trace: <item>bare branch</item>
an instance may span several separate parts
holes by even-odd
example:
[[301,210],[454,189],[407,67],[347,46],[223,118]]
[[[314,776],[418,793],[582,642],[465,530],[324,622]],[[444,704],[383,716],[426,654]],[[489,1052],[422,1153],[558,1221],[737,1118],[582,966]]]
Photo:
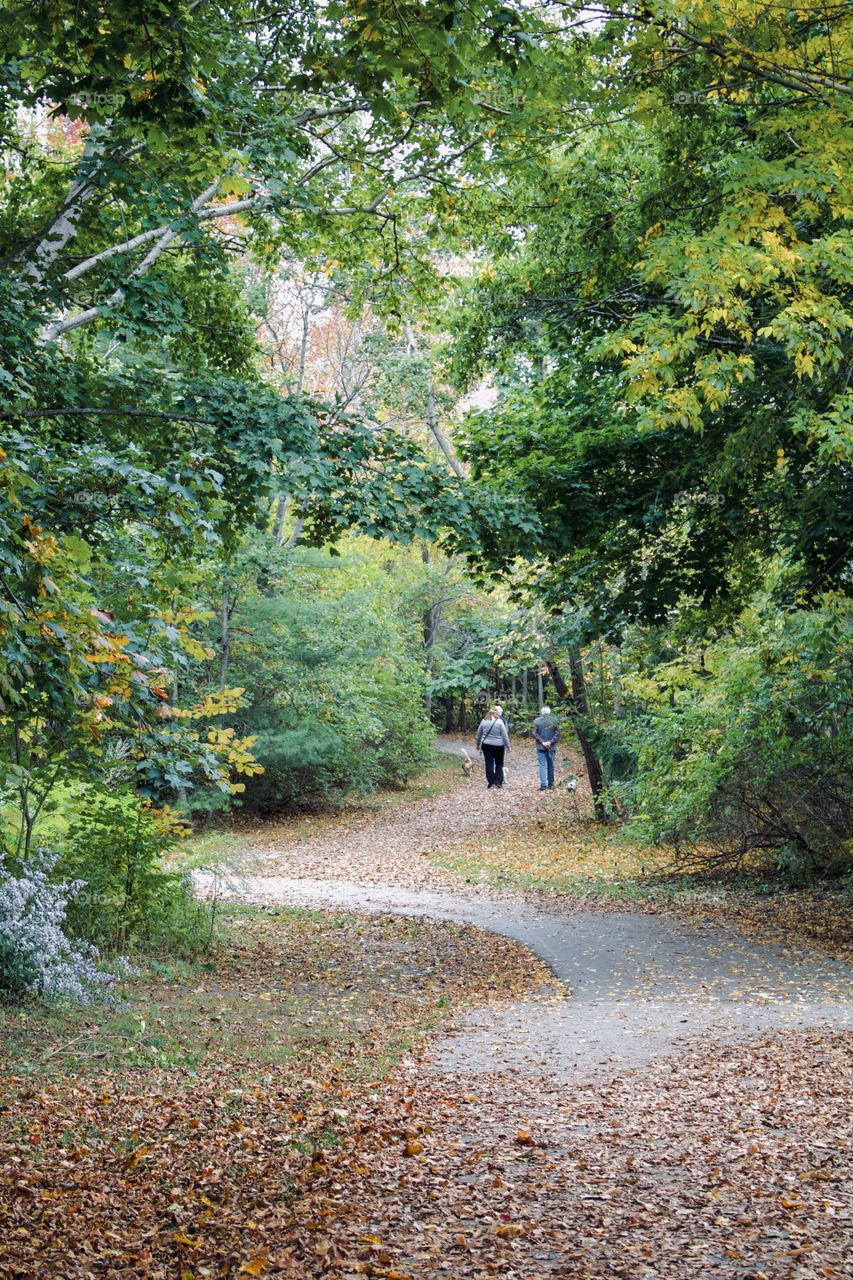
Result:
[[325,211],[329,216],[347,216],[357,214],[374,214],[378,212],[381,204],[391,192],[390,186],[376,198],[370,205],[364,206],[355,206],[336,208],[332,208]]
[[[77,314],[55,322],[44,330],[41,336],[43,342],[54,341],[65,333],[89,323],[102,313],[99,305],[87,309]],[[167,227],[143,260],[132,273],[131,279],[140,278],[155,264],[165,250],[181,233],[178,229]],[[218,187],[220,179],[218,177],[191,205],[190,212],[196,214],[213,195]],[[105,305],[110,308],[118,307],[126,298],[126,289],[119,287],[112,294]]]
[[[129,252],[161,236],[175,225],[166,223],[141,233],[118,245],[105,249],[76,265],[64,274],[63,279],[70,281],[77,279],[99,263],[117,255]],[[229,204],[202,209],[195,214],[195,221],[199,223],[240,213],[256,207],[266,198],[259,195]],[[220,180],[212,187],[213,191]],[[191,210],[195,211],[195,203]]]

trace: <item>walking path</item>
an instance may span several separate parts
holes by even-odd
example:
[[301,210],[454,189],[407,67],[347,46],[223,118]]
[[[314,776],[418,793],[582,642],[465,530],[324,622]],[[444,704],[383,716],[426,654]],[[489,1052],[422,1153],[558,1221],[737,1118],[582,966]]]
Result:
[[[436,1057],[446,1070],[472,1072],[512,1067],[567,1079],[621,1066],[638,1066],[704,1032],[728,1038],[778,1027],[851,1026],[853,972],[849,966],[808,951],[757,943],[728,927],[630,911],[583,911],[550,898],[508,893],[497,896],[476,886],[465,886],[423,856],[437,843],[482,831],[494,839],[532,806],[552,804],[553,796],[537,792],[533,752],[513,751],[508,782],[502,791],[486,792],[479,776],[469,785],[377,815],[361,815],[357,821],[255,852],[248,867],[225,879],[226,893],[253,902],[404,914],[473,923],[524,943],[550,966],[570,996],[557,1001],[552,994],[472,1016],[436,1047]],[[443,749],[459,751],[463,741],[444,738]]]
[[426,1056],[410,1060],[355,1125],[350,1145],[317,1174],[327,1223],[335,1228],[335,1254],[311,1252],[317,1221],[304,1222],[305,1275],[431,1280],[841,1280],[853,1241],[849,1111],[851,968],[801,947],[762,946],[729,927],[625,910],[579,910],[567,900],[485,892],[434,868],[423,854],[477,833],[496,840],[521,815],[554,799],[536,790],[533,758],[518,751],[511,756],[509,785],[487,795],[479,778],[469,786],[259,850],[225,882],[226,893],[259,903],[407,914],[475,924],[519,940],[541,956],[560,981],[535,997],[470,1013],[428,1046]]
[[498,899],[328,879],[247,876],[231,878],[226,885],[229,895],[259,903],[402,914],[473,923],[527,944],[568,988],[569,999],[557,1000],[552,994],[473,1014],[435,1047],[443,1069],[470,1072],[513,1068],[568,1080],[622,1067],[640,1065],[704,1032],[725,1038],[781,1027],[851,1026],[853,975],[848,965],[808,953],[797,955],[781,947],[750,942],[730,927],[683,923],[668,917],[629,912],[562,910],[551,902],[539,906],[523,899]]
[[[482,764],[469,737],[445,736],[438,740],[441,752],[459,757],[459,787],[426,798],[405,801],[378,812],[343,813],[336,821],[325,815],[313,822],[309,819],[299,823],[299,835],[267,845],[262,839],[239,870],[266,876],[351,880],[364,884],[391,884],[397,887],[459,889],[459,879],[429,861],[427,856],[466,839],[499,843],[502,834],[533,811],[547,813],[560,796],[552,792],[539,794],[534,752],[528,749],[514,749],[507,758],[507,782],[502,789],[485,790]],[[469,781],[462,779],[462,749],[472,754],[474,767]],[[577,794],[581,806],[587,799],[582,782]]]

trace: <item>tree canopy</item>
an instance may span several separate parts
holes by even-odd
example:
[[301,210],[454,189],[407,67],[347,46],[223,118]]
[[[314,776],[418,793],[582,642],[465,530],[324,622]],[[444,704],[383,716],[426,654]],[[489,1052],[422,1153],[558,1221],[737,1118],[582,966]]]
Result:
[[[289,4],[41,0],[7,5],[0,19],[4,93],[0,116],[7,185],[1,204],[0,707],[7,758],[0,783],[16,814],[14,848],[25,852],[57,786],[102,785],[120,756],[132,794],[163,811],[234,796],[276,758],[257,795],[329,792],[354,764],[307,776],[312,716],[340,738],[332,706],[343,663],[368,704],[382,687],[390,706],[461,718],[506,678],[524,706],[536,682],[552,682],[581,740],[600,815],[651,812],[684,753],[688,717],[707,714],[709,679],[725,707],[745,679],[760,705],[737,762],[706,791],[685,778],[684,822],[652,821],[655,838],[699,837],[770,722],[777,742],[791,744],[751,655],[754,639],[772,669],[803,640],[796,711],[833,738],[850,733],[840,679],[851,580],[850,19],[844,4],[771,8],[751,0],[658,0],[650,5],[356,0]],[[353,550],[361,536],[419,548],[387,559],[395,608],[386,613],[377,562]],[[380,616],[400,687],[383,686],[368,614]],[[802,736],[796,767],[822,788],[832,764]],[[396,769],[381,741],[395,718],[379,715],[367,786]],[[843,839],[851,804],[832,781],[832,848]],[[826,853],[827,845],[786,819],[783,838]],[[275,670],[288,696],[257,698],[265,670]],[[424,746],[418,730],[399,755],[414,768]],[[311,626],[338,634],[332,647],[309,643]],[[826,679],[833,695],[813,705],[814,682]],[[593,646],[601,679],[588,686]]]

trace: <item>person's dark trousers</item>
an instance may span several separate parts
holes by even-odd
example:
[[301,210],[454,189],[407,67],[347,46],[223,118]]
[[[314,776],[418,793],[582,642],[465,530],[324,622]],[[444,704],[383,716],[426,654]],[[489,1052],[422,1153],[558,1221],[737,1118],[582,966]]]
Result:
[[482,748],[484,757],[486,778],[489,787],[495,786],[502,787],[504,780],[503,766],[505,750],[505,746],[493,746],[483,743]]
[[541,787],[554,788],[554,761],[556,752],[556,748],[546,749],[537,748],[537,756],[539,769],[540,783]]

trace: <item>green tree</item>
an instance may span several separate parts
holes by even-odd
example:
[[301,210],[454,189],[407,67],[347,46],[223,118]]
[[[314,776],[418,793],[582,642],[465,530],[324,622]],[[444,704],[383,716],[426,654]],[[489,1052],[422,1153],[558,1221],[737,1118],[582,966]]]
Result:
[[798,564],[804,590],[839,584],[845,577],[849,542],[850,358],[849,164],[845,164],[850,95],[837,63],[851,30],[846,11],[772,13],[753,3],[710,7],[677,1],[647,9],[629,7],[587,40],[589,69],[577,92],[587,104],[589,130],[570,146],[559,137],[515,183],[509,170],[505,186],[527,213],[521,237],[486,224],[476,231],[486,260],[468,290],[467,333],[455,350],[461,370],[493,369],[507,387],[496,410],[471,421],[470,446],[474,474],[497,473],[546,515],[543,549],[552,566],[565,557],[564,583],[594,579],[591,602],[601,616],[663,618],[682,590],[704,599],[747,598],[763,572],[764,556],[779,551]]

